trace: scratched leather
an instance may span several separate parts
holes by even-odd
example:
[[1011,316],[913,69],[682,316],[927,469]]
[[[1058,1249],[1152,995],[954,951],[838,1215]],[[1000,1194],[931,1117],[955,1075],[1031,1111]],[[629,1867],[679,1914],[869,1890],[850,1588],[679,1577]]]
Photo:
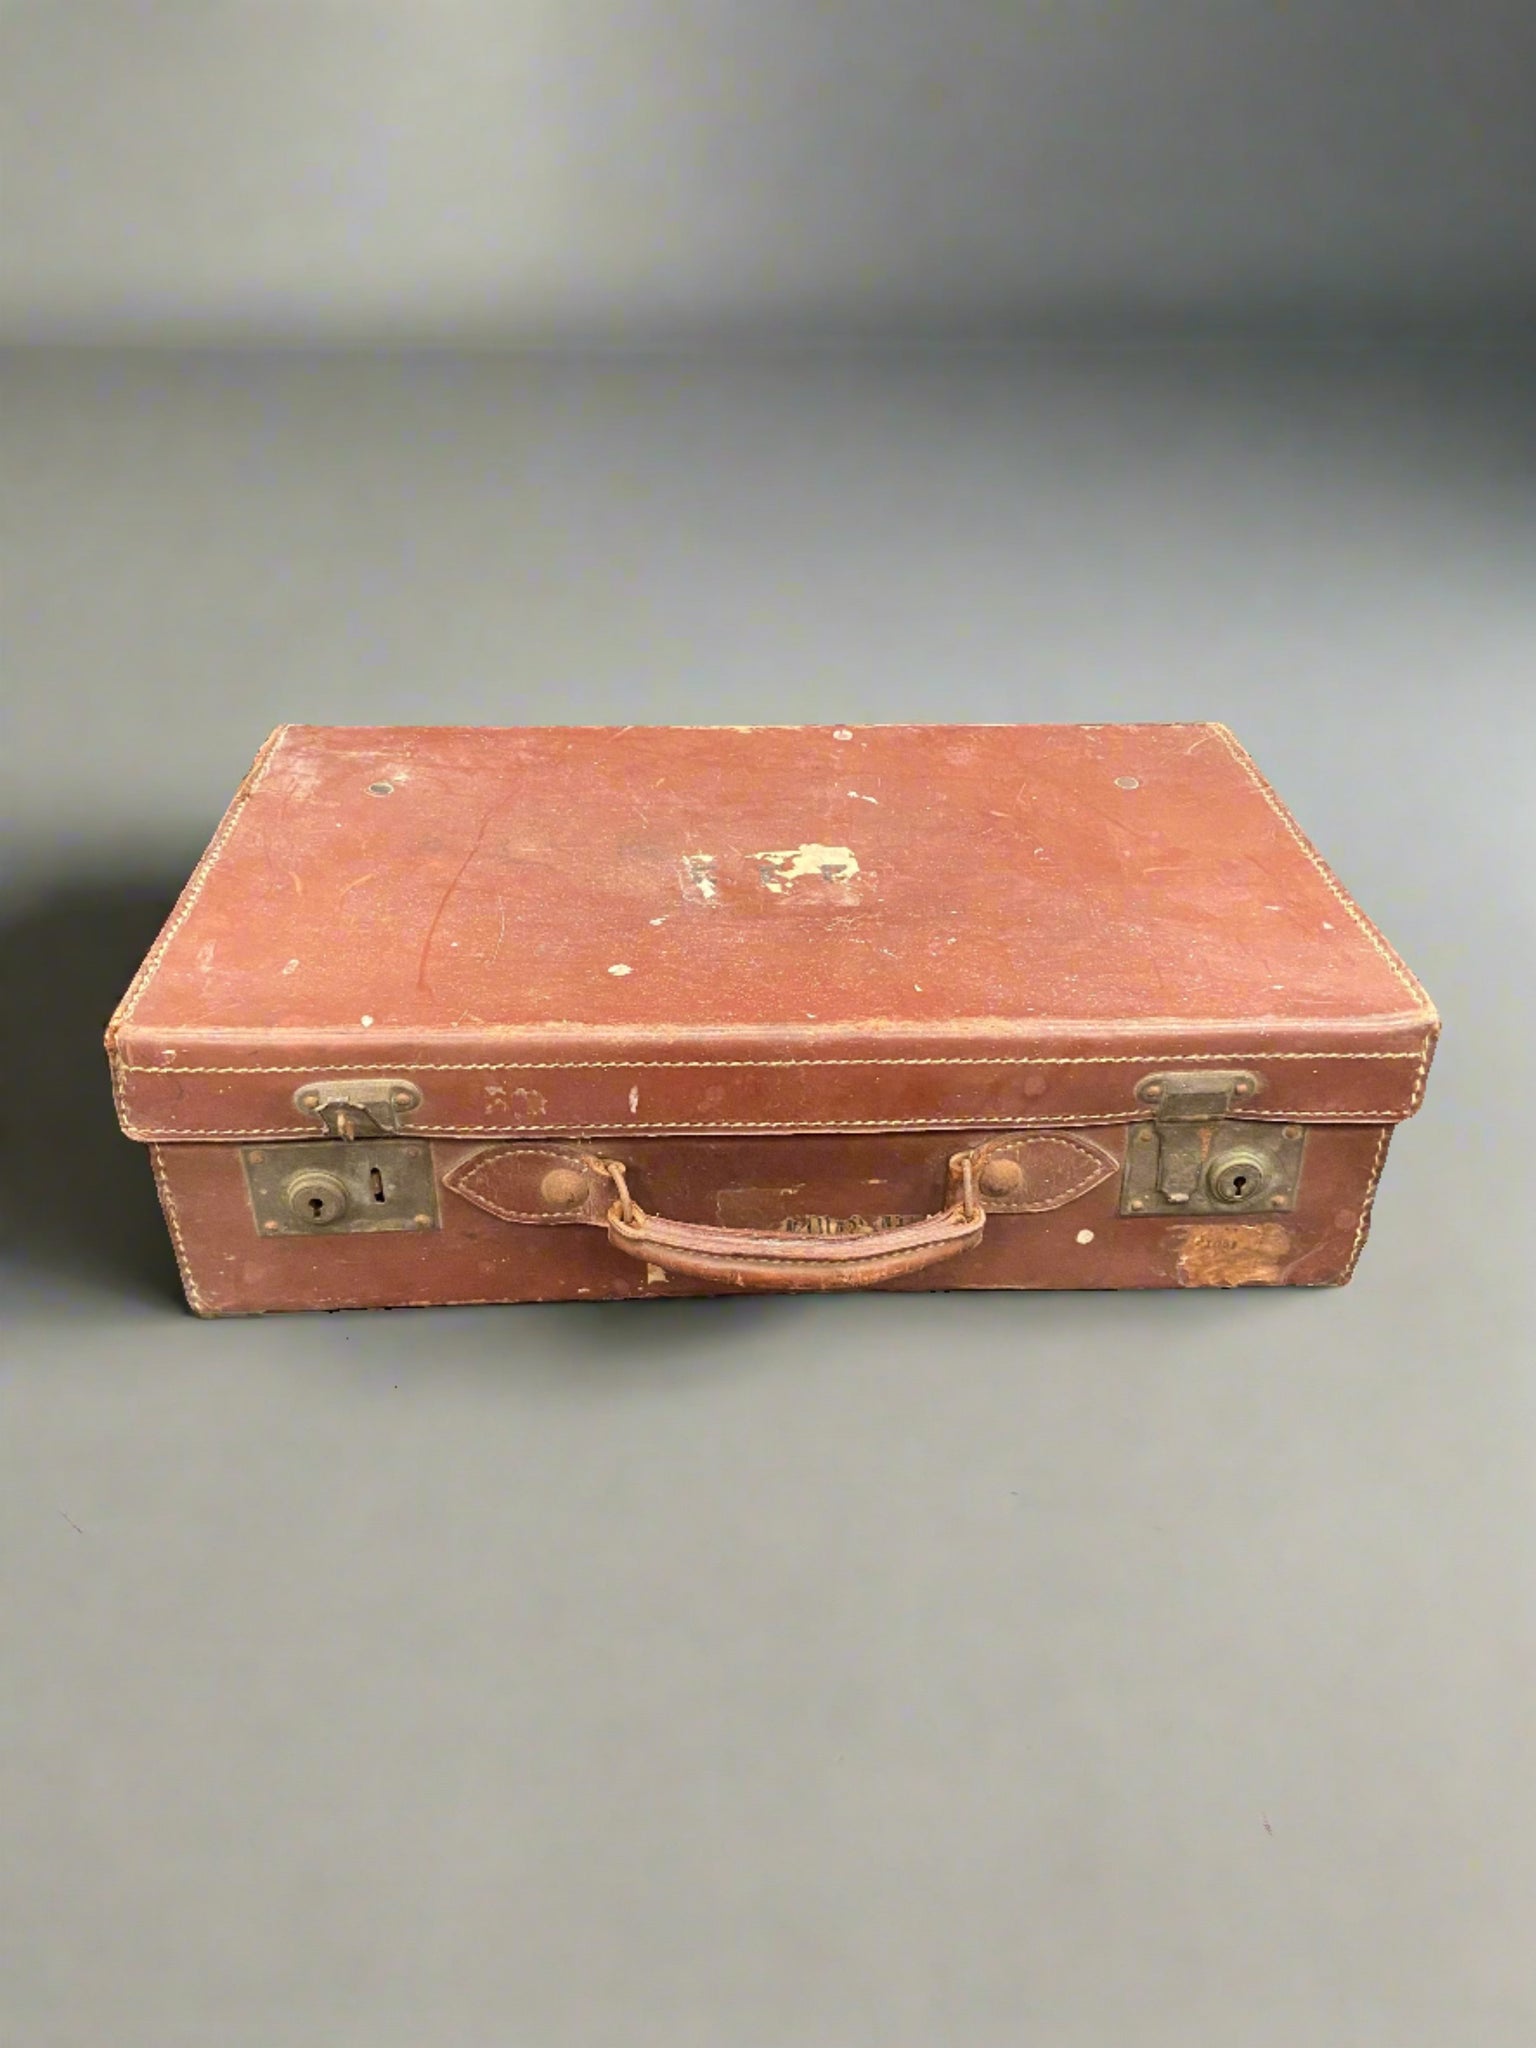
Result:
[[[154,1147],[158,1174],[192,1307],[205,1315],[457,1302],[636,1299],[735,1291],[731,1283],[672,1278],[659,1282],[596,1227],[552,1228],[511,1223],[452,1192],[459,1168],[485,1153],[477,1141],[433,1141],[442,1198],[440,1229],[416,1233],[260,1239],[255,1231],[237,1145],[183,1142]],[[981,1244],[928,1271],[880,1281],[882,1289],[1132,1289],[1241,1284],[1332,1285],[1348,1277],[1365,1237],[1370,1199],[1386,1149],[1387,1129],[1333,1124],[1311,1130],[1296,1207],[1280,1222],[1120,1217],[1114,1175],[1046,1214],[989,1213]],[[634,1138],[626,1146],[637,1196],[653,1212],[689,1221],[775,1227],[794,1214],[879,1209],[921,1216],[942,1204],[948,1147],[919,1132],[793,1137]],[[1123,1132],[1087,1134],[1119,1147]]]
[[423,1092],[411,1127],[427,1135],[1086,1127],[1147,1114],[1134,1083],[1160,1066],[1199,1060],[1253,1068],[1263,1083],[1248,1115],[1386,1125],[1416,1108],[1437,1026],[1428,998],[1311,852],[1234,742],[1212,725],[1112,726],[523,729],[285,727],[268,746],[109,1033],[124,1128],[146,1138],[314,1135],[291,1098],[301,1080],[369,1071],[410,1077]]

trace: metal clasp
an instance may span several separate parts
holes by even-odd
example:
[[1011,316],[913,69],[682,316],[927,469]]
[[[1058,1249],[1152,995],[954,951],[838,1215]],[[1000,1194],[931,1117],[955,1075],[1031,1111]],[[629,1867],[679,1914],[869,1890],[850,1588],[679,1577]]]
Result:
[[421,1105],[421,1091],[413,1082],[397,1077],[360,1077],[301,1084],[292,1098],[298,1111],[318,1117],[332,1137],[348,1140],[373,1139],[400,1133],[403,1118]]
[[1135,1088],[1137,1099],[1154,1107],[1154,1121],[1140,1124],[1128,1133],[1120,1212],[1151,1216],[1239,1213],[1290,1208],[1294,1204],[1305,1136],[1300,1125],[1231,1120],[1238,1105],[1254,1101],[1263,1084],[1251,1071],[1210,1069],[1162,1073],[1145,1077]]

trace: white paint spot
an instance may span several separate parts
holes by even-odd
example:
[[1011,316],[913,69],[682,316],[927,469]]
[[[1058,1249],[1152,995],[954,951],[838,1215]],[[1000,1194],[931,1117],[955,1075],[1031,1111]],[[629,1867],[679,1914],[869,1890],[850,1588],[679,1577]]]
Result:
[[795,881],[814,876],[833,883],[847,883],[860,873],[858,860],[850,848],[828,846],[817,843],[804,843],[798,848],[758,852],[754,857],[760,865],[762,885],[771,893],[784,893]]
[[1334,930],[1335,926],[1330,921],[1324,920],[1323,923],[1323,929],[1330,930]]
[[162,1063],[169,1064],[174,1062],[178,1055],[175,1049],[163,1049],[160,1054]]
[[607,971],[612,975],[618,977],[628,976],[634,971],[630,965],[622,963],[617,963],[609,966]]
[[1087,1245],[1094,1241],[1095,1234],[1093,1230],[1084,1227],[1076,1235],[1076,1242],[1080,1245]]
[[839,727],[833,730],[832,737],[837,741],[848,741],[852,739],[853,735],[851,730],[845,727]]
[[1121,776],[1115,778],[1115,786],[1123,790],[1134,790],[1140,787],[1139,779],[1132,776]]
[[646,1285],[664,1285],[668,1277],[665,1269],[653,1263],[646,1263]]
[[299,968],[300,962],[298,958],[291,958],[284,966],[281,971],[283,976],[288,976],[294,973]]
[[361,1025],[365,1028],[371,1027],[374,1023],[374,1019],[371,1015],[363,1014],[360,1019]]
[[638,1112],[640,1097],[640,1091],[637,1084],[629,1090],[628,1098],[629,1110],[632,1115]]
[[716,856],[708,853],[696,853],[683,856],[684,878],[685,886],[696,890],[703,901],[708,902],[714,900],[719,894],[718,885],[712,872],[716,864]]
[[922,985],[918,984],[913,984],[914,992],[923,992]]
[[847,794],[850,799],[865,801],[878,806],[878,800],[872,796],[852,790],[848,790]]
[[648,920],[653,927],[658,927],[664,924],[667,920],[665,916],[660,916]]

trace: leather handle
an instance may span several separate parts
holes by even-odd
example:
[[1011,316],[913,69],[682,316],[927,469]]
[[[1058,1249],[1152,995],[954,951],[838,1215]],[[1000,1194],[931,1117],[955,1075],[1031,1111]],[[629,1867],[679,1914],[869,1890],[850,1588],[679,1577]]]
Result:
[[724,1281],[734,1286],[781,1291],[815,1291],[867,1287],[910,1274],[960,1254],[981,1242],[987,1215],[976,1198],[971,1157],[961,1154],[953,1164],[961,1185],[960,1199],[944,1210],[914,1222],[827,1238],[692,1223],[649,1215],[632,1200],[621,1164],[604,1159],[602,1166],[615,1183],[619,1196],[605,1217],[610,1242],[630,1256],[680,1276]]

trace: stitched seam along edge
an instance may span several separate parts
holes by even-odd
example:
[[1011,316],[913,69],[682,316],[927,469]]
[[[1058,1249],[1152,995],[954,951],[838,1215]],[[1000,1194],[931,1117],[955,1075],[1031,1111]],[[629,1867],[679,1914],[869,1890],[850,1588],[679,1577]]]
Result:
[[285,724],[275,729],[262,746],[215,834],[193,872],[166,925],[145,958],[108,1025],[107,1042],[114,1100],[123,1129],[127,1132],[129,1119],[121,1077],[129,1069],[116,1052],[120,1034],[128,1026],[144,993],[169,948],[194,907],[213,870],[231,838],[245,808],[259,786],[291,727]]
[[205,1315],[208,1311],[193,1275],[176,1205],[159,1145],[153,1143],[150,1148],[152,1168],[163,1211],[166,1218],[185,1292],[194,1312]]
[[1346,1283],[1353,1275],[1368,1236],[1375,1196],[1382,1174],[1391,1131],[1390,1125],[1380,1132],[1350,1253],[1340,1283]]

